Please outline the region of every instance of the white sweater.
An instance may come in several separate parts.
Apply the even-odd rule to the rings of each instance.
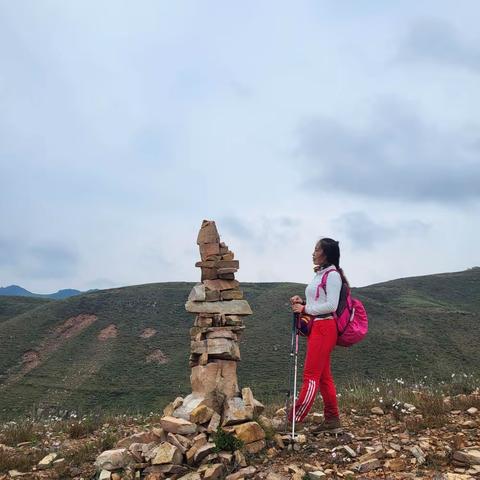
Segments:
[[[329,266],[316,272],[316,273],[313,279],[306,288],[305,292],[306,300],[305,313],[312,315],[319,315],[333,312],[337,310],[342,284],[341,275],[336,270],[328,274],[326,285],[326,295],[323,288],[319,287],[324,273],[328,270],[335,270],[335,266]],[[319,297],[316,301],[315,298],[318,290]]]

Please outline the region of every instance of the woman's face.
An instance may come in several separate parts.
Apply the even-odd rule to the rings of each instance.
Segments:
[[[314,249],[312,256],[312,258],[314,265],[321,265],[326,262],[326,258],[324,254],[320,244],[317,244]]]

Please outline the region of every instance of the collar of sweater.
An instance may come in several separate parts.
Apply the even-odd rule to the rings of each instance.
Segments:
[[[326,264],[328,265],[321,265],[323,266],[316,265],[314,266],[314,270],[316,274],[324,273],[326,270],[331,269],[336,269],[336,267],[335,266],[331,264]]]

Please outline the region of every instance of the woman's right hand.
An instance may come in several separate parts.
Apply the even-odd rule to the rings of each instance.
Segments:
[[[292,305],[298,303],[303,303],[303,301],[301,297],[297,295],[294,296],[290,298],[290,302]]]

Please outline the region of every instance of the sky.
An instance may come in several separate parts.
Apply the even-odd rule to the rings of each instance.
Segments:
[[[331,237],[340,241],[342,266],[352,285],[361,286],[397,278],[462,270],[479,265],[480,205],[480,5],[477,0],[381,2],[377,0],[257,1],[230,2],[218,1],[25,0],[0,2],[0,286],[16,284],[42,294],[65,288],[89,289],[168,281],[199,281],[197,234],[203,219],[215,220],[221,237],[240,261],[238,280],[256,282],[290,281],[308,283],[312,276],[311,254],[318,238]]]

